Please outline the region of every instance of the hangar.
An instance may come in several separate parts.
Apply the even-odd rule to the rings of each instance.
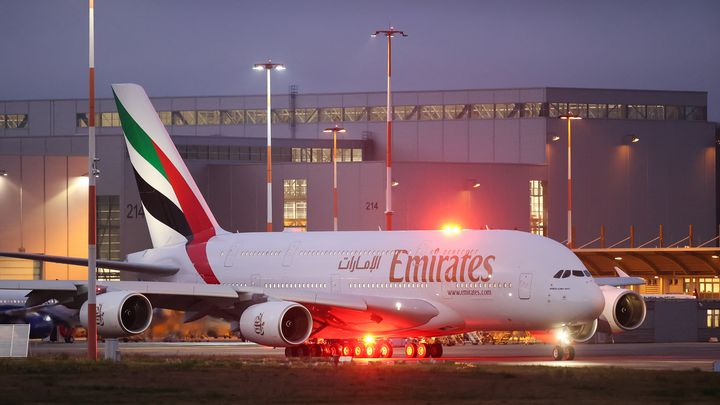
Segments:
[[[707,120],[707,92],[560,88],[532,88],[394,92],[393,195],[395,229],[437,229],[451,222],[466,228],[519,229],[567,242],[567,128],[561,116],[569,113],[584,119],[573,121],[573,238],[578,256],[594,274],[610,274],[616,266],[648,280],[641,293],[695,295],[702,299],[720,299],[718,232],[718,126]],[[273,231],[332,231],[332,140],[322,129],[337,124],[347,129],[338,142],[339,230],[376,230],[384,227],[385,145],[385,93],[300,94],[293,85],[286,94],[273,94]],[[86,256],[87,196],[87,100],[0,100],[0,246],[0,250],[76,256]],[[221,225],[230,231],[263,231],[265,227],[265,126],[265,95],[204,97],[153,97],[153,102]],[[100,171],[97,206],[99,258],[115,260],[151,245],[113,99],[97,100],[97,152]],[[85,269],[65,265],[0,259],[0,278],[84,279]],[[719,326],[720,308],[708,312],[707,325]],[[119,274],[102,270],[101,277],[114,280]]]

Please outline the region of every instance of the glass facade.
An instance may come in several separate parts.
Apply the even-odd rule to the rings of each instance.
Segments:
[[[545,198],[546,193],[545,192],[546,182],[538,180],[532,180],[529,182],[530,186],[530,232],[534,234],[545,236],[547,235],[547,229],[546,218],[547,216]]]
[[[117,261],[121,260],[120,243],[120,199],[118,195],[99,195],[96,197],[97,205],[96,211],[97,235],[97,258],[103,260],[112,260]],[[120,280],[120,272],[116,270],[101,268],[97,268],[97,280]],[[144,212],[141,206],[137,214],[144,216]]]
[[[307,231],[307,179],[286,179],[284,182],[284,221],[283,221],[285,229],[290,229],[303,231]]]
[[[720,309],[708,309],[707,311],[706,309],[707,316],[706,320],[707,320],[706,324],[707,328],[719,328],[720,326]]]
[[[399,105],[393,107],[393,119],[397,121],[415,121],[505,119],[550,117],[557,118],[564,114],[570,113],[588,119],[676,120],[702,121],[706,119],[706,107],[653,104],[622,104],[547,102],[527,102],[521,103],[452,104],[422,105]],[[353,106],[347,107],[300,108],[295,109],[277,108],[272,110],[272,122],[282,124],[299,123],[297,124],[353,122],[383,122],[387,119],[385,106]],[[159,112],[161,120],[165,125],[258,125],[266,123],[266,109],[234,109],[232,110],[164,111]],[[13,128],[21,128],[27,126],[27,115],[16,114],[14,115],[0,115],[0,127]],[[118,115],[114,112],[97,113],[96,125],[104,127],[120,127]],[[78,113],[77,118],[77,127],[87,127],[87,113]]]

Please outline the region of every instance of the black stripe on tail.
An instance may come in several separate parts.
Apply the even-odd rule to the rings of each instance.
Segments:
[[[137,171],[133,168],[141,200],[146,210],[156,219],[185,237],[191,240],[193,235],[190,227],[182,211],[169,199],[151,186],[139,175]]]

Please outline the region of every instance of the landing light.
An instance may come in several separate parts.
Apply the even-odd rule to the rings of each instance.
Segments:
[[[455,224],[447,224],[443,226],[442,230],[445,235],[455,235],[460,233],[461,232],[461,228],[459,225]]]
[[[559,342],[567,346],[570,342],[569,334],[568,334],[567,330],[563,329],[559,329],[556,333],[556,337]]]
[[[375,338],[371,335],[367,335],[363,338],[363,342],[367,344],[370,344],[375,342]]]
[[[398,302],[395,303],[395,306],[396,310],[400,311],[402,307],[402,303],[398,301]]]

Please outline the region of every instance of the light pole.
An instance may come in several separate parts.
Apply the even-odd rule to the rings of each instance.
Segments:
[[[272,232],[273,228],[272,221],[272,163],[271,140],[271,123],[272,119],[271,114],[271,81],[270,72],[274,69],[280,71],[286,69],[283,64],[272,63],[269,59],[266,63],[262,63],[254,64],[253,69],[256,70],[266,70],[266,112],[267,134],[267,150],[266,154],[267,164],[267,219],[266,232]]]
[[[571,122],[574,120],[579,120],[583,118],[570,113],[568,113],[560,116],[559,118],[567,121],[568,148],[567,157],[568,168],[567,173],[567,194],[568,198],[567,207],[568,211],[567,224],[567,246],[572,249],[574,246],[574,242],[572,232],[572,159]]]
[[[333,137],[333,230],[336,231],[338,230],[338,208],[337,185],[337,133],[344,133],[347,131],[343,128],[336,126],[332,128],[327,128],[322,132],[327,133],[331,133],[332,131]]]
[[[97,348],[96,283],[97,278],[96,259],[96,184],[95,175],[97,171],[95,149],[95,121],[94,48],[94,0],[89,0],[89,98],[88,121],[88,204],[88,271],[87,326],[87,349],[89,358],[97,361]]]
[[[392,140],[392,128],[393,114],[391,98],[391,73],[392,69],[391,58],[391,39],[395,36],[408,37],[403,31],[397,30],[392,26],[387,30],[379,30],[374,32],[370,37],[375,37],[378,35],[383,35],[387,37],[387,122],[386,126],[387,130],[386,149],[386,230],[392,230]]]

